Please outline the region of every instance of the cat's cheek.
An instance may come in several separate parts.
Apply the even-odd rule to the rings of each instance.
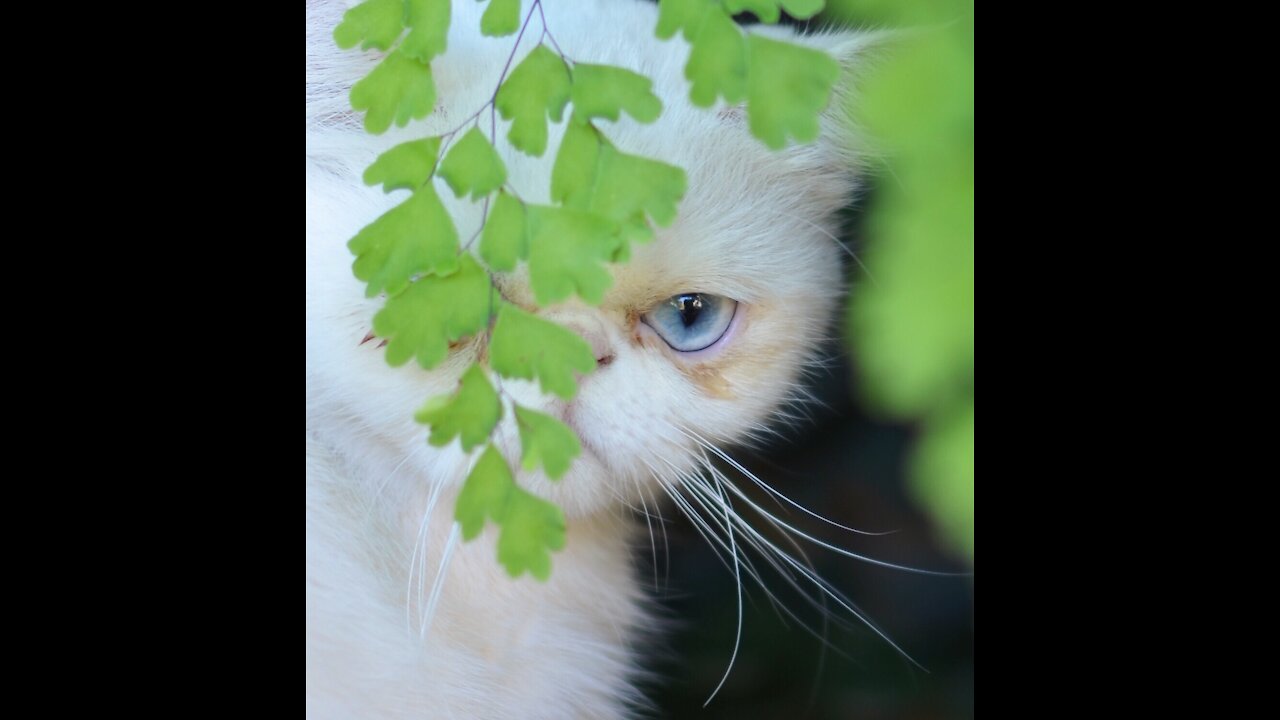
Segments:
[[[733,391],[731,383],[724,376],[717,367],[704,365],[690,367],[685,372],[686,377],[697,386],[704,396],[719,400],[736,400],[739,396]]]
[[[718,340],[702,350],[687,352],[674,350],[651,328],[643,322],[637,322],[637,336],[641,338],[644,345],[668,358],[674,368],[699,390],[704,397],[720,400],[735,400],[738,396],[731,383],[726,379],[722,371],[724,363],[733,355],[729,351],[740,338],[747,326],[749,309],[745,303],[739,303],[730,324]]]

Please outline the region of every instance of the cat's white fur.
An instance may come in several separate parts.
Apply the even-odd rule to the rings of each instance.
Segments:
[[[696,109],[687,101],[686,43],[654,39],[657,6],[630,0],[546,0],[547,24],[569,58],[629,67],[651,78],[665,109],[657,124],[603,123],[605,133],[623,150],[678,164],[688,171],[688,190],[677,221],[615,271],[615,284],[600,309],[571,302],[541,311],[582,333],[608,363],[584,379],[572,403],[551,402],[529,383],[504,381],[509,396],[567,419],[583,437],[585,451],[568,476],[554,486],[539,474],[519,476],[521,485],[563,506],[569,522],[566,548],[554,556],[551,580],[511,579],[496,561],[492,525],[478,541],[459,543],[451,517],[454,499],[470,465],[456,445],[431,449],[412,413],[428,397],[452,391],[460,374],[483,350],[483,342],[465,344],[437,369],[389,368],[375,342],[362,344],[381,300],[364,299],[345,241],[402,197],[363,187],[359,175],[377,153],[397,142],[450,130],[489,99],[515,37],[485,38],[477,32],[482,3],[455,0],[447,53],[433,63],[439,107],[429,119],[375,138],[364,133],[347,106],[347,90],[378,58],[336,49],[330,36],[347,4],[307,1],[307,229],[306,336],[307,714],[314,718],[618,718],[636,704],[637,648],[652,627],[630,564],[635,520],[629,507],[663,497],[654,475],[695,468],[696,448],[682,427],[724,446],[760,428],[795,391],[802,367],[826,329],[840,293],[840,251],[831,238],[835,213],[852,191],[853,144],[841,123],[825,120],[823,142],[772,154],[748,134],[741,108]],[[645,308],[682,290],[736,297],[742,304],[739,326],[722,352],[693,362],[677,354],[636,319]],[[562,128],[553,127],[548,153],[532,159],[499,142],[513,184],[527,200],[548,201],[550,165]],[[459,200],[440,187],[464,241],[480,223],[480,205]],[[802,39],[851,58],[862,42],[856,36],[829,34]],[[496,436],[507,457],[518,457],[518,436],[508,412]],[[504,282],[503,293],[515,303],[531,302],[523,275],[517,274]],[[515,62],[538,41],[542,27],[535,17]]]

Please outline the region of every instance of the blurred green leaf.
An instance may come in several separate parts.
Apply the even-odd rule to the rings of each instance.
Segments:
[[[513,121],[507,137],[513,146],[532,156],[540,156],[545,152],[548,137],[547,118],[559,123],[571,93],[570,76],[563,60],[546,46],[539,45],[522,60],[499,89],[495,100],[496,108],[503,118]]]
[[[365,295],[372,297],[383,291],[393,296],[404,289],[414,275],[430,273],[448,274],[457,266],[458,239],[452,221],[431,184],[424,184],[406,200],[363,228],[348,244],[349,249],[357,256],[352,268],[356,277],[368,283]]]
[[[455,508],[455,519],[459,522],[464,540],[472,540],[480,534],[487,518],[499,523],[505,518],[507,501],[514,486],[514,480],[504,458],[493,446],[488,445],[467,478],[457,500]]]
[[[340,48],[349,49],[360,43],[362,51],[372,48],[386,51],[399,36],[403,29],[404,0],[367,0],[345,11],[342,21],[334,30],[334,40]]]
[[[538,304],[544,306],[563,300],[576,293],[590,304],[599,304],[612,282],[612,276],[603,265],[614,257],[619,241],[617,224],[595,214],[566,208],[546,206],[529,206],[528,213],[531,243],[529,257],[529,278]]]
[[[617,121],[623,110],[639,122],[650,123],[660,115],[662,107],[661,101],[652,93],[652,81],[644,76],[619,67],[578,63],[572,69],[572,89],[571,94],[575,114],[583,118],[604,118]]]
[[[518,577],[526,571],[539,580],[544,581],[549,578],[551,567],[550,552],[563,549],[565,540],[565,520],[559,507],[513,485],[507,499],[506,514],[502,521],[502,529],[498,542],[498,558],[512,577]]]
[[[788,135],[800,142],[810,142],[817,138],[819,129],[818,115],[830,99],[831,91],[840,70],[837,62],[824,52],[752,35],[748,39],[748,119],[751,132],[769,147],[776,150],[785,147]]]
[[[654,32],[659,39],[670,39],[677,31],[682,31],[686,40],[692,41],[697,35],[699,29],[710,11],[719,11],[716,0],[659,0],[659,18]]]
[[[364,172],[363,180],[366,185],[383,184],[385,193],[398,189],[415,189],[426,183],[434,170],[440,146],[440,137],[430,137],[418,140],[402,143],[382,153]]]
[[[589,203],[600,152],[601,141],[597,130],[582,118],[575,116],[569,122],[557,153],[551,176],[551,200],[584,210]]]
[[[914,37],[900,39],[895,46],[886,49],[886,59],[869,73],[862,83],[864,95],[860,104],[859,115],[872,133],[892,152],[894,163],[932,162],[931,158],[941,154],[971,152],[973,144],[973,118],[974,72],[972,46],[961,33],[936,31]]]
[[[589,206],[592,211],[617,222],[625,224],[632,229],[631,239],[646,240],[651,236],[646,220],[646,216],[659,226],[668,226],[674,221],[679,202],[684,196],[687,186],[686,175],[681,168],[645,157],[624,153],[609,145],[604,145],[599,154],[595,183]]]
[[[440,396],[433,398],[415,414],[415,418],[418,422],[429,425],[431,429],[429,444],[439,447],[447,445],[454,437],[459,437],[462,450],[466,452],[484,443],[502,416],[502,402],[479,365],[472,365],[462,376],[458,391],[451,396]]]
[[[690,100],[699,107],[711,107],[719,96],[732,104],[746,98],[747,74],[746,43],[744,35],[728,14],[716,3],[709,0],[661,0],[656,36],[667,40],[679,30],[691,45],[690,56],[684,69],[685,77],[691,81]]]
[[[489,4],[481,18],[481,31],[483,35],[493,37],[510,35],[520,28],[520,0],[489,0]]]
[[[480,199],[502,186],[506,179],[506,167],[493,147],[477,126],[468,131],[447,154],[441,163],[438,173],[458,197],[464,197],[469,193],[473,200]]]
[[[876,382],[866,384],[872,400],[901,418],[921,416],[972,381],[974,346],[974,184],[972,118],[972,77],[963,83],[964,66],[941,39],[931,38],[925,45],[904,49],[874,77],[869,79],[861,110],[868,125],[878,129],[892,149],[893,178],[884,184],[870,214],[868,233],[872,240],[865,257],[875,280],[853,296],[850,320],[860,363]],[[937,106],[928,121],[917,118],[924,106]]]
[[[507,272],[514,270],[519,260],[528,258],[528,232],[526,214],[522,202],[501,191],[497,194],[484,226],[480,242],[480,254],[490,268],[496,271]]]
[[[729,13],[751,11],[767,24],[779,21],[780,7],[796,18],[809,18],[822,8],[823,0],[726,0],[723,5],[705,0],[661,0],[656,36],[669,39],[679,30],[692,47],[683,73],[691,81],[690,100],[699,107],[712,107],[720,97],[728,103],[738,103],[745,97],[751,133],[775,151],[784,147],[790,137],[801,143],[815,141],[819,131],[818,115],[827,105],[840,70],[838,63],[824,52],[752,34],[744,35]]]
[[[390,54],[365,77],[354,84],[350,93],[350,103],[356,111],[366,111],[364,125],[367,131],[376,135],[385,132],[393,122],[401,128],[411,120],[424,118],[432,111],[435,100],[435,89],[429,66],[411,57],[401,50],[396,50]]]
[[[582,452],[576,435],[568,426],[551,416],[516,405],[515,411],[522,447],[522,465],[525,470],[533,471],[541,464],[547,476],[557,480],[568,471],[573,459]]]
[[[405,5],[405,23],[409,28],[409,32],[405,37],[399,49],[420,62],[426,63],[446,50],[451,8],[449,0],[403,0]]]
[[[971,397],[968,402],[953,410],[942,413],[928,422],[913,464],[914,488],[919,499],[931,512],[951,545],[960,549],[970,558],[974,558],[974,409]]]
[[[942,532],[956,548],[973,558],[974,296],[974,143],[972,10],[960,18],[946,16],[957,6],[945,0],[889,6],[872,2],[846,3],[901,17],[927,18],[942,25],[898,39],[864,81],[855,113],[888,153],[889,170],[872,204],[866,225],[869,244],[864,257],[871,278],[851,296],[849,326],[852,345],[865,379],[860,385],[873,405],[900,419],[922,418],[924,431],[913,464],[914,486],[922,503],[932,512]]]
[[[566,400],[572,399],[578,390],[573,373],[587,374],[595,368],[595,360],[590,346],[574,332],[554,322],[545,320],[523,311],[508,303],[502,303],[490,346],[490,361],[493,369],[505,377],[538,380],[544,392],[553,393]]]
[[[903,183],[911,183],[910,191],[886,191],[877,202],[868,233],[875,240],[866,253],[866,262],[876,280],[856,293],[851,306],[851,324],[858,341],[854,346],[863,369],[878,381],[867,384],[866,390],[873,400],[900,418],[912,417],[927,413],[936,403],[952,394],[972,377],[974,346],[974,268],[972,179],[966,179],[963,167],[942,165],[929,173],[913,171],[898,174]]]
[[[691,82],[690,99],[697,106],[707,108],[712,106],[718,97],[722,97],[728,103],[740,103],[747,95],[747,42],[742,32],[730,17],[719,11],[710,11],[700,24],[692,42],[692,48],[684,73]]]
[[[464,540],[474,539],[483,529],[486,519],[491,519],[501,527],[497,547],[499,560],[511,576],[518,577],[525,572],[544,582],[551,572],[550,552],[564,548],[565,521],[558,507],[517,487],[504,457],[490,444],[484,451],[466,481],[455,505],[455,519],[460,523]]]
[[[446,357],[449,343],[476,333],[488,324],[491,286],[487,273],[470,254],[462,254],[456,271],[448,275],[433,274],[422,277],[409,285],[404,291],[390,297],[383,308],[374,316],[374,330],[377,336],[387,339],[386,358],[389,364],[397,367],[416,355],[422,368],[431,369]]]
[[[687,177],[681,168],[648,158],[622,152],[603,139],[593,126],[583,121],[575,111],[561,144],[552,173],[551,198],[571,208],[589,211],[619,224],[623,228],[622,242],[613,244],[608,261],[619,262],[627,258],[629,241],[646,241],[652,237],[649,220],[660,226],[667,226],[674,220],[679,202],[687,189]]]

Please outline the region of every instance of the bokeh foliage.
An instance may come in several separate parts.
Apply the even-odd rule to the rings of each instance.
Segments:
[[[923,431],[912,465],[914,489],[952,545],[973,561],[974,537],[974,51],[972,0],[834,0],[828,12],[833,19],[909,29],[890,41],[861,84],[852,111],[882,149],[888,167],[868,212],[866,262],[869,278],[850,296],[848,336],[862,373],[861,387],[871,405],[900,420],[919,420]]]

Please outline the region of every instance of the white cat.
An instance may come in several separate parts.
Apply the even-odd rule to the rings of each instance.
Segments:
[[[553,485],[540,474],[517,477],[522,486],[561,505],[567,517],[567,540],[546,583],[508,577],[496,560],[492,525],[478,540],[461,544],[452,519],[454,501],[469,465],[456,443],[443,449],[430,448],[412,414],[428,397],[451,392],[482,343],[463,344],[431,372],[387,366],[376,342],[363,343],[380,300],[365,299],[345,242],[401,197],[364,187],[359,175],[377,153],[398,142],[450,130],[490,99],[515,37],[483,38],[478,31],[481,3],[455,0],[447,53],[433,62],[439,106],[429,119],[377,138],[365,134],[347,104],[348,88],[377,61],[371,54],[339,51],[330,37],[345,3],[307,1],[307,410],[307,714],[314,718],[618,718],[642,701],[631,686],[642,664],[635,649],[654,629],[631,565],[636,520],[630,507],[664,498],[664,486],[697,469],[706,452],[697,440],[725,447],[765,428],[780,405],[798,393],[801,370],[827,329],[841,293],[841,252],[833,240],[834,214],[851,196],[856,151],[845,123],[828,119],[820,143],[772,153],[748,134],[742,108],[696,109],[687,100],[686,43],[655,39],[657,5],[633,1],[546,0],[546,24],[569,58],[628,67],[651,78],[665,109],[655,124],[606,123],[603,130],[620,149],[682,166],[689,184],[677,221],[615,270],[615,283],[599,309],[571,302],[540,311],[587,337],[601,363],[569,404],[549,399],[528,383],[504,381],[504,387],[518,402],[564,417],[581,435],[584,452],[565,479]],[[542,158],[530,158],[498,142],[512,182],[526,199],[547,203],[550,169],[562,125]],[[786,29],[759,30],[831,50],[850,66],[863,40],[844,33],[799,38]],[[464,241],[478,228],[480,207],[441,191]],[[523,273],[504,278],[502,293],[515,303],[532,304]],[[508,412],[498,434],[500,449],[516,457],[518,436]],[[541,24],[535,18],[515,61],[538,42]]]

